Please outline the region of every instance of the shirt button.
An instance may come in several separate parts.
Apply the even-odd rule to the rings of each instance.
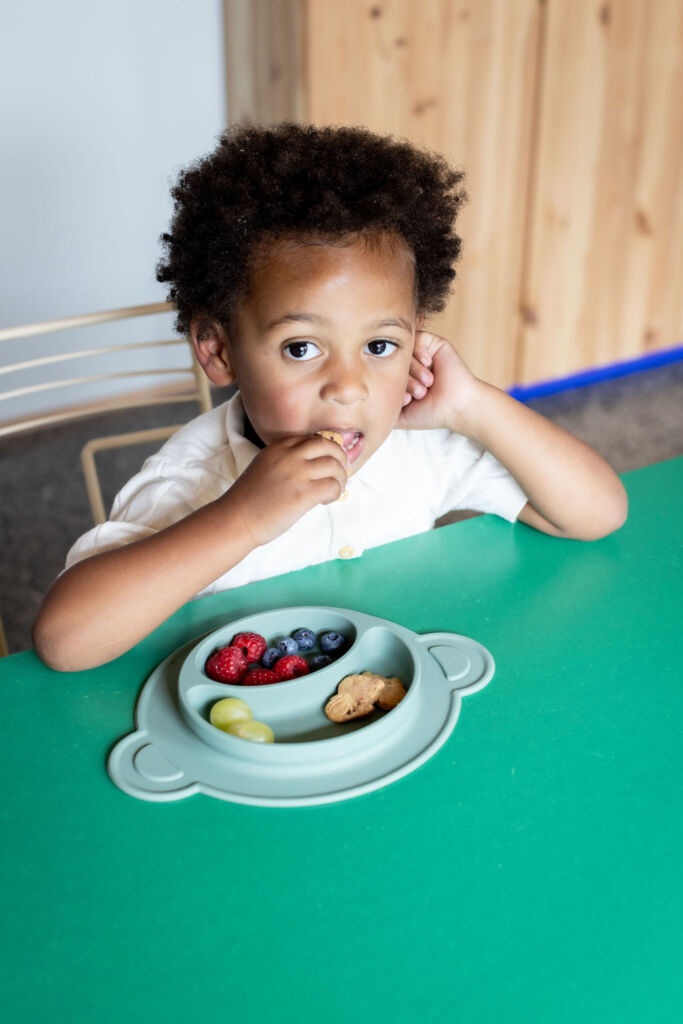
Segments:
[[[338,501],[344,502],[348,500],[349,496],[349,494],[348,490],[344,490],[340,495],[338,499]]]
[[[346,545],[339,549],[338,556],[343,559],[353,558],[355,553],[353,547]]]

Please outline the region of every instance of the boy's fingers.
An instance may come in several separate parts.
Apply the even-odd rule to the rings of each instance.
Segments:
[[[346,480],[348,473],[346,467],[338,459],[326,454],[309,461],[308,469],[311,479],[320,479],[331,476],[341,480]]]
[[[277,443],[290,449],[300,449],[303,456],[307,459],[316,459],[322,456],[333,456],[344,469],[348,464],[348,458],[344,449],[335,442],[327,438],[317,435],[293,436],[283,439]]]
[[[345,482],[341,482],[337,480],[333,481],[328,479],[326,482],[321,481],[320,486],[326,484],[324,491],[321,495],[319,503],[325,505],[337,502],[344,491],[346,486]]]
[[[413,357],[411,361],[410,374],[410,378],[418,381],[426,387],[430,387],[434,381],[434,375],[428,368]]]
[[[428,367],[432,365],[435,354],[445,345],[450,344],[445,339],[435,334],[423,331],[416,333],[416,339],[414,351],[414,358],[417,358],[422,365]]]
[[[406,384],[406,393],[413,398],[418,399],[418,400],[424,398],[428,392],[428,387],[411,377]]]
[[[321,445],[316,445],[316,448],[309,457],[313,458],[317,461],[324,458],[333,457],[339,464],[345,473],[348,471],[349,462],[347,454],[343,447],[331,439],[319,435],[315,435],[314,442],[321,441],[324,446],[321,453]]]
[[[431,355],[430,351],[431,341],[433,336],[423,331],[417,332],[415,342],[413,358],[423,365],[428,367],[431,363]]]
[[[346,488],[348,475],[336,460],[317,459],[310,464],[311,468],[310,477],[311,482],[319,496],[318,500],[324,505],[336,501]]]

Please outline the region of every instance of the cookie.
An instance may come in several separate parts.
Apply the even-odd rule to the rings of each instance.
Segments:
[[[383,678],[370,672],[364,672],[359,674],[351,675],[344,677],[338,686],[338,693],[344,693],[349,694],[362,701],[368,701],[374,704],[383,688],[384,684]]]
[[[332,721],[336,723],[341,723],[369,715],[374,709],[374,704],[360,701],[350,694],[346,693],[333,695],[326,704],[325,709],[326,716]]]
[[[344,677],[339,684],[337,691],[328,701],[324,710],[327,717],[334,722],[344,722],[370,715],[377,705],[383,710],[390,710],[396,706],[405,695],[405,687],[397,677],[384,677],[368,671]]]
[[[343,439],[341,435],[335,431],[327,430],[321,430],[317,431],[317,435],[327,438],[333,441],[338,445],[343,448],[344,444]]]
[[[391,710],[398,705],[405,695],[406,691],[404,685],[398,677],[384,678],[385,684],[379,695],[377,702],[378,706],[383,710]]]

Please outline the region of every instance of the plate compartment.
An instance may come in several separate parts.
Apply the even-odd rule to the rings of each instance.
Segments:
[[[483,688],[494,675],[494,663],[489,651],[472,639],[451,633],[416,634],[397,624],[348,609],[302,607],[261,613],[237,620],[175,651],[154,670],[141,691],[136,710],[137,729],[114,746],[106,766],[112,779],[125,793],[149,801],[178,800],[199,792],[227,801],[262,806],[308,806],[343,800],[379,789],[415,770],[438,750],[455,728],[463,696]],[[237,632],[256,631],[270,640],[306,625],[318,632],[333,628],[354,639],[347,651],[328,667],[288,682],[252,688],[216,683],[204,676],[203,664],[214,648],[227,644]],[[408,687],[406,697],[391,711],[342,725],[330,723],[322,709],[344,675],[367,670],[401,677]],[[239,696],[251,705],[255,718],[272,726],[278,742],[270,744],[251,743],[217,730],[207,721],[210,705],[222,696]]]

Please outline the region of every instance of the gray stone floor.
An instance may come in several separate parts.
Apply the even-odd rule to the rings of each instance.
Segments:
[[[30,647],[30,628],[44,593],[63,566],[66,553],[72,542],[92,525],[79,461],[80,449],[90,437],[182,421],[184,406],[161,406],[114,414],[0,441],[0,476],[2,491],[0,514],[2,553],[0,560],[0,609],[11,653]],[[683,362],[531,401],[527,404],[594,446],[619,473],[683,455]],[[158,445],[105,452],[98,459],[106,506],[110,505],[116,492]],[[185,419],[194,414],[187,406]],[[216,404],[226,396],[217,393]]]

